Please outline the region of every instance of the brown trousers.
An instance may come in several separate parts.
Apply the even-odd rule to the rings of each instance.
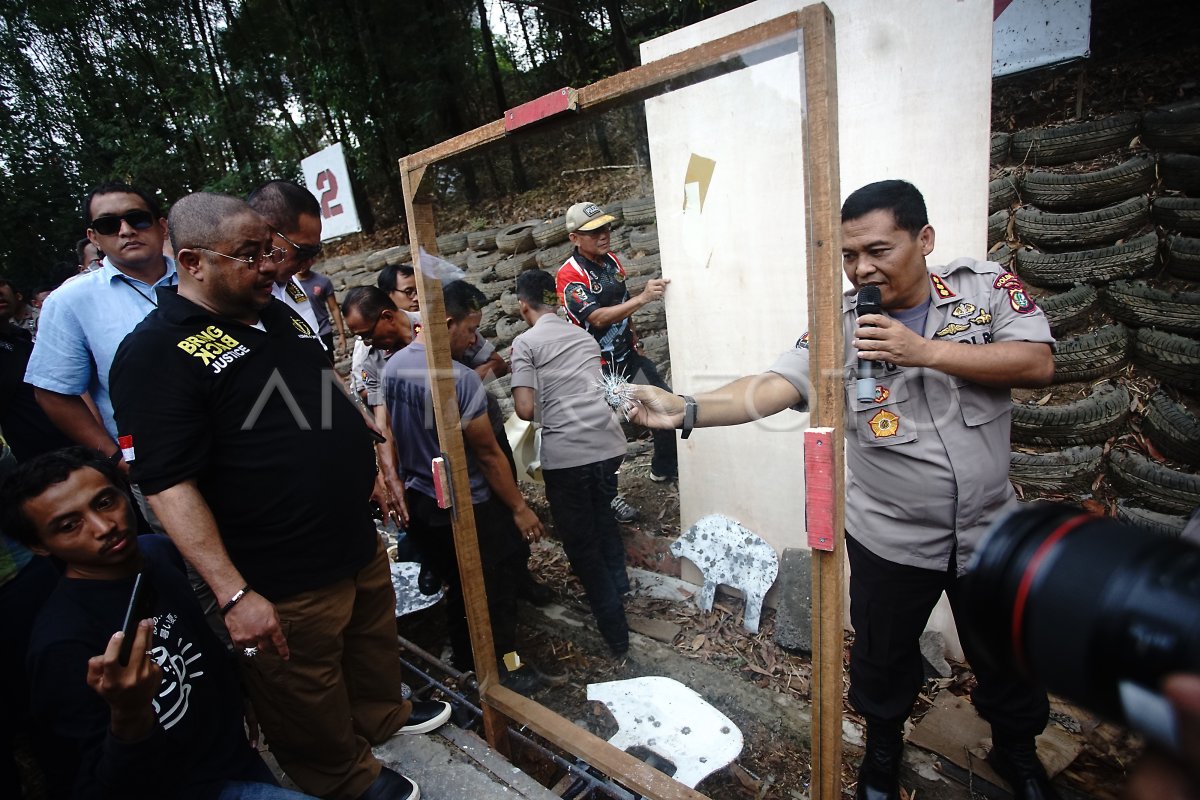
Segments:
[[[402,678],[395,618],[395,598],[386,554],[381,541],[374,559],[353,577],[283,600],[275,604],[290,651],[289,661],[263,651],[251,659],[238,654],[244,682],[266,742],[283,770],[306,793],[332,800],[353,800],[364,793],[382,769],[370,747],[384,741],[404,724],[411,712],[411,703],[402,698]]]

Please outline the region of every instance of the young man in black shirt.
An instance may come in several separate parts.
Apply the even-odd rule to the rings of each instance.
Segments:
[[[280,788],[244,733],[242,697],[233,665],[204,620],[173,546],[162,536],[137,537],[127,484],[118,467],[95,451],[77,446],[42,455],[18,467],[0,486],[0,526],[39,555],[56,558],[64,573],[36,620],[28,653],[31,703],[35,718],[65,744],[56,767],[75,773],[71,795],[76,798],[139,797],[214,798],[249,792],[264,800],[300,800],[304,795]],[[117,655],[125,635],[121,628],[135,578],[141,572],[145,601],[127,665],[122,666]]]
[[[415,784],[379,764],[369,748],[396,733],[423,733],[437,727],[450,716],[446,703],[410,703],[401,696],[401,670],[394,618],[395,600],[385,551],[368,509],[375,469],[370,429],[329,366],[314,330],[271,294],[281,254],[265,221],[237,198],[199,192],[179,200],[170,212],[170,233],[180,267],[179,289],[158,293],[159,307],[121,344],[112,369],[114,407],[134,474],[172,539],[213,589],[235,647],[244,648],[238,662],[259,722],[281,766],[307,793],[335,799],[420,797]]]

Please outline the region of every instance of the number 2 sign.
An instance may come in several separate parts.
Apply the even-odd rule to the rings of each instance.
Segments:
[[[336,174],[331,170],[326,169],[318,174],[316,180],[316,187],[321,193],[319,197],[321,208],[322,219],[326,219],[343,213],[343,206],[337,202],[338,184]]]
[[[361,231],[347,167],[341,143],[336,143],[302,160],[301,164],[307,188],[319,200],[321,208],[323,241]]]

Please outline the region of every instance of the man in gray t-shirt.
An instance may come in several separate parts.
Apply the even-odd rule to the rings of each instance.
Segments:
[[[529,270],[518,275],[517,288],[521,317],[532,327],[514,339],[512,351],[512,388],[515,411],[523,419],[540,421],[542,433],[541,463],[546,492],[558,533],[573,569],[583,585],[602,636],[618,658],[628,651],[628,626],[621,597],[629,588],[624,549],[611,503],[617,491],[616,471],[627,449],[624,433],[596,385],[601,377],[601,350],[593,336],[556,315],[557,301],[554,279],[547,271]]]
[[[993,263],[960,258],[941,268],[926,265],[935,240],[920,192],[904,180],[873,183],[850,194],[842,208],[842,250],[845,273],[855,288],[844,296],[846,411],[846,544],[850,565],[851,620],[857,635],[850,656],[850,703],[867,721],[866,753],[859,773],[858,798],[898,798],[903,726],[923,682],[919,637],[943,590],[957,606],[959,577],[987,527],[1015,498],[1007,479],[1012,387],[1040,387],[1052,382],[1054,368],[1048,324],[1016,276]],[[630,419],[654,427],[696,427],[737,424],[806,405],[810,391],[807,333],[767,371],[689,400],[649,387],[637,387]],[[979,686],[971,695],[978,713],[992,725],[994,746],[989,758],[1019,798],[1057,798],[1035,753],[1034,738],[1047,724],[1049,708],[1044,690],[989,666],[963,637]],[[871,398],[860,401],[855,390],[858,359],[879,363],[882,372]],[[857,316],[856,291],[868,284],[880,288],[883,313]]]

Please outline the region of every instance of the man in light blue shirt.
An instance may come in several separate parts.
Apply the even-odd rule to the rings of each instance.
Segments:
[[[82,208],[89,241],[107,255],[99,269],[72,278],[49,296],[43,306],[39,332],[24,378],[35,387],[35,397],[50,419],[71,439],[100,451],[127,470],[119,447],[109,392],[109,370],[116,350],[127,334],[157,305],[156,288],[177,284],[175,263],[161,252],[168,227],[156,201],[147,193],[123,183],[106,183],[91,191]],[[98,420],[84,397],[88,394],[100,414]]]

